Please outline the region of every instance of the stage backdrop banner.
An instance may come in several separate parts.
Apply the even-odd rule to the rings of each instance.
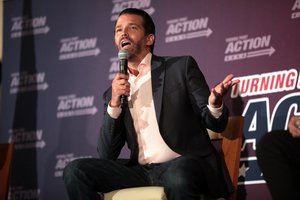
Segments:
[[[230,109],[230,115],[241,115],[245,116],[244,135],[240,165],[238,199],[254,200],[259,199],[271,199],[261,172],[258,166],[255,151],[260,138],[269,131],[277,129],[287,129],[287,124],[291,115],[300,115],[300,59],[300,0],[251,0],[229,0],[225,1],[215,0],[206,1],[202,0],[179,1],[165,0],[158,1],[150,0],[117,0],[107,1],[91,0],[87,1],[77,0],[52,1],[40,0],[4,0],[4,30],[3,69],[2,76],[3,92],[0,142],[10,142],[16,144],[9,193],[9,200],[39,200],[68,199],[62,178],[63,168],[72,160],[85,157],[98,157],[96,147],[103,114],[103,93],[109,86],[119,67],[116,49],[114,45],[114,26],[117,16],[123,9],[131,7],[143,9],[152,16],[156,24],[156,35],[155,54],[172,56],[183,55],[192,55],[197,61],[210,87],[216,85],[228,74],[233,73],[240,82],[239,86],[233,88],[226,96],[224,102]],[[125,158],[130,154],[125,146],[120,157]]]

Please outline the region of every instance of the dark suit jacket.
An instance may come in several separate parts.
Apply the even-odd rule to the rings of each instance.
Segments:
[[[206,128],[219,132],[223,131],[226,126],[228,118],[228,110],[224,105],[223,113],[220,118],[216,119],[213,117],[207,107],[210,90],[203,75],[194,59],[190,56],[174,57],[160,57],[153,55],[151,62],[151,72],[153,99],[160,132],[164,140],[169,147],[176,152],[182,155],[187,155],[199,157],[203,157],[216,153],[210,141]],[[137,164],[138,147],[135,130],[129,108],[123,108],[119,119],[112,119],[106,112],[108,104],[111,98],[111,87],[104,93],[105,103],[103,123],[98,143],[98,151],[101,158],[108,159],[117,159],[122,148],[126,141],[131,152],[130,159],[131,164]]]

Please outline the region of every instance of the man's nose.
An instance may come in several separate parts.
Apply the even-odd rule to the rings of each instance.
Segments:
[[[127,37],[128,36],[128,32],[126,28],[122,31],[121,37],[122,36],[123,37]]]

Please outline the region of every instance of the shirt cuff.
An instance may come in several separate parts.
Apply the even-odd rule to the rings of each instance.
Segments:
[[[222,115],[223,111],[223,104],[218,108],[214,108],[209,105],[211,104],[207,105],[208,109],[209,109],[211,114],[216,118],[218,118]]]
[[[121,107],[111,107],[110,104],[110,102],[107,108],[107,112],[111,118],[116,119],[119,117],[122,111]]]

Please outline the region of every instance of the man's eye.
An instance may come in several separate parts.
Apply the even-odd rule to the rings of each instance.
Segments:
[[[115,32],[118,33],[116,32],[121,32],[122,29],[116,29]]]

